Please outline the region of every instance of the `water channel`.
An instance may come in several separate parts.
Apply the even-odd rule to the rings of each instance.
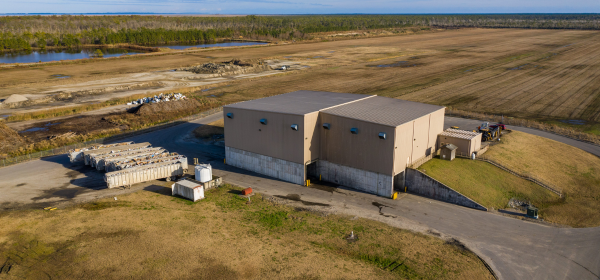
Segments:
[[[27,63],[55,61],[66,60],[81,59],[93,57],[93,55],[97,48],[87,48],[83,49],[62,49],[38,51],[28,51],[6,52],[0,53],[0,63]],[[111,48],[100,48],[104,58],[143,53],[142,51],[132,50],[133,49]]]
[[[27,63],[44,62],[66,60],[82,59],[94,57],[94,52],[98,49],[102,51],[104,58],[135,54],[144,53],[144,51],[120,48],[82,48],[84,49],[63,49],[31,51],[0,52],[0,63]],[[230,41],[225,42],[196,44],[198,43],[165,45],[152,46],[152,47],[167,48],[181,50],[194,47],[200,48],[221,47],[260,45],[269,44],[262,42],[252,42]]]

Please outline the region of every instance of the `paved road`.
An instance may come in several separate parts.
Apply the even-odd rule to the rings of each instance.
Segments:
[[[328,204],[339,212],[379,220],[395,226],[422,231],[429,230],[439,233],[444,237],[454,237],[464,243],[487,262],[501,279],[600,279],[600,228],[575,229],[551,227],[536,223],[532,223],[492,213],[475,210],[411,195],[403,195],[397,201],[341,188],[329,188],[325,187],[307,188],[227,166],[223,164],[224,150],[222,146],[211,142],[200,142],[189,138],[189,132],[198,126],[219,119],[222,115],[216,114],[206,118],[127,139],[138,142],[148,141],[154,145],[187,155],[190,159],[197,157],[202,162],[210,162],[216,175],[222,176],[225,181],[243,186],[251,186],[259,192],[285,199],[293,194],[300,195],[300,201],[292,201],[309,205],[316,203]],[[102,174],[79,164],[71,164],[67,157],[62,155],[0,169],[0,208],[9,209],[37,203],[41,206],[46,204],[93,199],[97,197],[119,195],[126,191],[103,189]],[[472,120],[448,119],[448,125],[470,126]],[[388,205],[380,208],[373,202]]]

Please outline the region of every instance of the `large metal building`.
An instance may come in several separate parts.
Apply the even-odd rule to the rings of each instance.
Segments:
[[[298,184],[303,185],[308,177],[320,177],[324,180],[382,196],[391,196],[395,188],[403,187],[404,181],[404,171],[408,165],[434,153],[437,146],[438,135],[443,131],[444,107],[377,96],[341,93],[305,91],[298,91],[290,93],[224,106],[226,159],[227,164]]]

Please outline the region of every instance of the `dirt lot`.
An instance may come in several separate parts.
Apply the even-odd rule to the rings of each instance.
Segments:
[[[170,90],[198,98],[215,106],[264,97],[302,89],[373,94],[443,105],[465,110],[544,120],[559,123],[580,119],[589,128],[594,128],[600,119],[599,67],[592,61],[600,56],[600,33],[595,31],[495,29],[460,29],[434,33],[275,46],[224,50],[215,50],[159,56],[133,58],[64,65],[47,65],[0,70],[0,97],[18,93],[25,95],[42,95],[62,90],[102,91],[102,87],[117,88],[133,84],[158,83],[165,85],[151,91]],[[241,73],[216,77],[212,74],[198,74],[188,71],[167,71],[172,69],[212,62],[230,61],[236,58],[253,62],[264,61],[272,65],[295,65],[292,71],[269,71],[257,73]],[[102,99],[144,93],[155,94],[142,87],[91,96]],[[114,121],[119,125],[152,125],[155,121],[149,120],[143,124],[127,117]],[[39,127],[39,123],[24,126],[12,122],[9,126],[24,130]],[[48,78],[54,74],[72,75],[68,80]],[[172,112],[164,118],[172,118],[176,113]],[[59,118],[52,121],[63,123]]]
[[[111,198],[69,208],[51,211],[35,210],[2,212],[0,221],[4,226],[0,228],[0,275],[3,279],[44,278],[79,279],[93,275],[97,278],[163,279],[167,278],[188,279],[439,279],[494,279],[480,260],[456,241],[446,241],[433,237],[394,228],[381,223],[349,216],[328,215],[324,212],[313,212],[274,204],[258,195],[252,197],[252,204],[246,204],[247,199],[238,196],[239,190],[228,186],[206,192],[207,199],[194,203],[170,196],[170,189],[154,186],[157,192],[143,191],[121,196],[116,201]],[[352,242],[345,240],[352,230],[358,239]]]
[[[149,71],[164,70],[213,61],[226,61],[234,58],[249,59],[265,59],[270,58],[300,62],[312,68],[290,75],[271,77],[267,81],[252,79],[238,84],[227,91],[248,98],[282,93],[299,89],[308,89],[375,94],[444,105],[467,110],[498,113],[521,117],[572,119],[600,121],[600,95],[597,91],[600,69],[594,61],[600,57],[600,33],[595,31],[495,29],[462,29],[435,33],[340,41],[250,48],[239,50],[220,50],[79,64],[47,66],[2,70],[0,96],[7,96],[14,93],[36,94],[45,91],[50,87],[80,87],[88,87],[101,80],[104,85],[108,79],[115,79],[111,85],[135,81],[135,77],[152,75]],[[50,79],[51,74],[64,74],[72,77],[58,81]],[[179,78],[168,78],[174,81],[178,79],[181,84],[170,88],[191,86]]]

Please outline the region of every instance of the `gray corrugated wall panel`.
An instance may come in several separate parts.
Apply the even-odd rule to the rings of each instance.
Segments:
[[[252,171],[258,173],[290,182],[302,185],[304,184],[304,166],[300,164],[253,153],[226,146],[226,163],[232,166]]]

